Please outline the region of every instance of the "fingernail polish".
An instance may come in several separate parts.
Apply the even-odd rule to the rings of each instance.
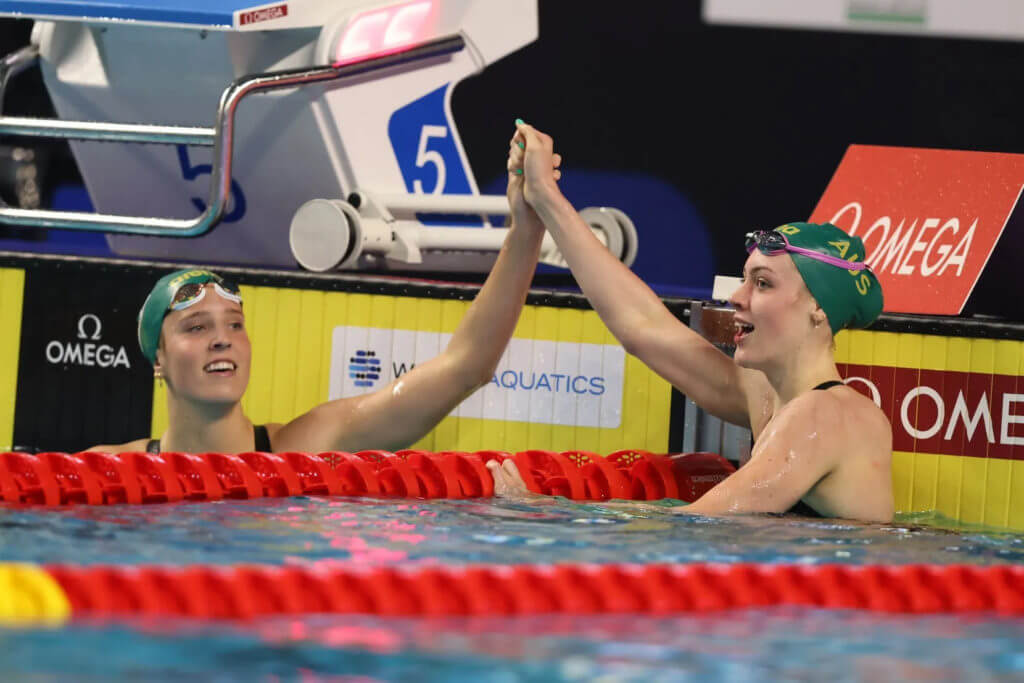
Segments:
[[[523,142],[519,142],[517,143],[520,148],[521,149],[525,149],[525,145]]]
[[[518,168],[514,170],[517,175],[522,175],[523,173],[523,169],[519,168]]]
[[[524,122],[521,118],[517,118],[515,121],[515,125],[520,125],[524,124]]]

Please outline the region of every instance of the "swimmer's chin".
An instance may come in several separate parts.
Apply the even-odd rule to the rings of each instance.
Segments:
[[[741,349],[737,349],[734,355],[734,360],[737,366],[746,369],[760,369],[758,364],[745,353]]]

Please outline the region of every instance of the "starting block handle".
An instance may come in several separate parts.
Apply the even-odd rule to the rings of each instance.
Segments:
[[[250,75],[239,78],[225,89],[221,96],[214,129],[101,122],[47,120],[0,116],[0,133],[76,139],[159,144],[190,144],[214,147],[209,200],[206,210],[194,219],[176,219],[46,210],[30,210],[11,207],[0,200],[0,223],[20,227],[71,229],[167,237],[195,237],[205,234],[219,222],[225,210],[230,191],[235,112],[242,99],[252,93],[354,77],[395,66],[454,53],[464,48],[465,41],[461,34],[438,39],[395,53],[350,64],[321,66]],[[37,46],[28,46],[4,58],[0,65],[0,103],[8,79],[38,61]]]
[[[215,143],[215,132],[213,128],[172,126],[83,121],[64,121],[60,120],[23,117],[0,117],[0,134],[6,135],[43,137],[116,142],[164,144],[180,144],[212,147]]]
[[[4,57],[0,62],[0,108],[2,108],[4,92],[10,79],[38,63],[39,50],[37,45],[30,44]]]

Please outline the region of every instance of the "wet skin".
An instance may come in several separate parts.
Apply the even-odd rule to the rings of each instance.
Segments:
[[[324,452],[406,448],[424,436],[469,395],[489,382],[516,325],[538,258],[545,228],[522,196],[523,175],[508,173],[511,227],[489,276],[440,355],[416,367],[377,391],[318,404],[286,424],[266,424],[274,451]],[[254,450],[253,426],[239,403],[248,384],[251,354],[243,307],[220,297],[209,284],[204,297],[186,310],[169,312],[164,320],[155,370],[162,373],[167,386],[168,430],[159,438],[163,451],[239,453]],[[94,451],[117,452],[145,450],[149,439],[140,439],[124,444],[94,447]],[[559,159],[549,157],[548,178],[557,181]]]
[[[166,382],[176,393],[197,403],[214,404],[232,404],[240,401],[248,384],[251,358],[251,346],[245,326],[245,319],[242,306],[214,294],[212,285],[207,284],[207,295],[195,305],[180,311],[171,311],[164,319],[156,366],[162,370]]]
[[[818,307],[788,255],[767,256],[755,250],[744,265],[744,283],[732,298],[737,324],[735,359],[727,356],[673,316],[649,287],[605,249],[554,184],[536,170],[548,165],[552,150],[551,138],[525,124],[519,128],[526,150],[514,160],[525,170],[524,196],[553,236],[576,279],[601,318],[624,347],[711,414],[751,430],[756,442],[749,462],[693,504],[676,510],[685,513],[719,514],[787,511],[801,499],[824,516],[883,522],[892,520],[893,510],[891,475],[891,428],[886,417],[874,403],[846,386],[815,392],[813,386],[840,378],[834,362],[832,334],[824,312]],[[499,491],[519,496],[526,488],[511,462],[502,467],[490,465]]]

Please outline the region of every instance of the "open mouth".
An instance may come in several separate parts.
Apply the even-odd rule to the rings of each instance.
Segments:
[[[204,371],[209,374],[224,376],[233,374],[237,368],[236,364],[233,362],[225,360],[211,362],[204,367]]]
[[[751,324],[739,321],[734,322],[736,331],[734,337],[734,343],[738,344],[754,332],[754,326]]]

